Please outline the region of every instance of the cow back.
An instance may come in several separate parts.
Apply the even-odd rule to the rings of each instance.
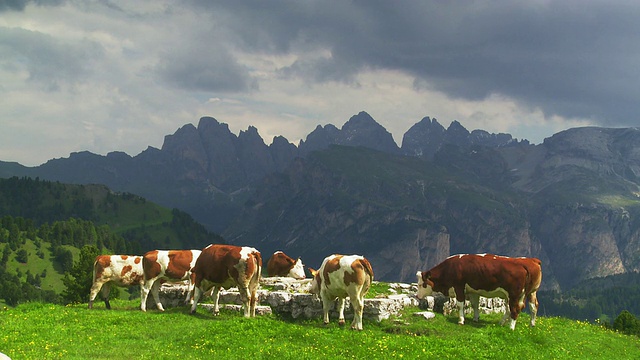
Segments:
[[[103,283],[108,282],[112,282],[120,286],[129,286],[139,284],[143,281],[142,256],[120,255],[98,255],[94,263],[93,278],[93,283],[99,282]]]
[[[451,288],[468,286],[476,290],[492,291],[498,288],[506,288],[511,286],[524,287],[524,281],[528,278],[528,273],[522,264],[516,262],[508,261],[503,257],[487,254],[480,255],[472,254],[455,255],[447,259],[432,269],[428,273],[433,283],[433,290],[440,293],[447,294]]]
[[[204,279],[215,284],[225,284],[232,280],[236,280],[242,275],[246,277],[251,277],[256,273],[260,273],[262,266],[262,259],[260,253],[255,249],[230,245],[224,245],[214,244],[203,249],[196,263],[193,271],[196,275],[196,286]]]

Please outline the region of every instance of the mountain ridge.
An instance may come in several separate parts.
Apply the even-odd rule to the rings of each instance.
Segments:
[[[101,156],[86,152],[72,153],[68,159],[53,159],[38,167],[27,168],[14,163],[0,163],[0,176],[17,175],[74,183],[103,183],[115,190],[138,194],[162,205],[181,209],[231,242],[259,247],[265,254],[282,249],[315,262],[326,252],[348,250],[370,256],[382,279],[411,281],[416,270],[423,270],[455,252],[493,252],[514,256],[537,256],[543,260],[546,288],[567,288],[588,278],[640,270],[640,147],[640,129],[578,128],[561,131],[536,146],[507,134],[491,134],[483,130],[469,131],[456,120],[445,129],[436,119],[424,118],[405,132],[401,146],[396,145],[391,134],[365,112],[358,113],[339,128],[331,124],[316,127],[298,147],[279,135],[267,146],[253,125],[235,136],[226,125],[211,117],[202,117],[197,127],[189,123],[166,137],[161,150],[152,147],[133,157],[117,151]]]

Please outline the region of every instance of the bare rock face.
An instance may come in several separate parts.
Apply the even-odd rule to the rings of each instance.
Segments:
[[[366,112],[362,112],[351,117],[340,129],[330,124],[323,127],[319,125],[314,131],[307,136],[307,140],[301,142],[299,147],[301,155],[305,155],[313,151],[324,149],[332,145],[359,146],[394,154],[399,153],[399,149],[392,136],[385,128],[378,123]]]

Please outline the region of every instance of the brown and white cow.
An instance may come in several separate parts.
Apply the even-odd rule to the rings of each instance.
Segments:
[[[146,302],[150,291],[156,304],[158,310],[165,311],[159,299],[159,289],[162,283],[167,282],[173,282],[188,281],[188,289],[185,303],[189,301],[190,293],[192,289],[191,274],[192,269],[201,252],[200,250],[153,250],[144,254],[142,261],[142,266],[144,274],[144,282],[141,292],[141,310],[146,312]]]
[[[509,314],[511,318],[510,329],[515,329],[517,318],[524,305],[527,284],[531,283],[529,271],[523,262],[515,261],[511,258],[487,254],[465,254],[451,256],[428,271],[417,273],[418,283],[418,290],[417,297],[421,299],[435,291],[456,298],[459,311],[459,324],[464,324],[464,306],[465,298],[469,297],[473,302],[477,302],[477,296],[492,297],[499,297],[507,300],[509,308],[500,323],[504,324]],[[474,308],[474,321],[478,318],[478,311]]]
[[[296,261],[281,251],[276,251],[269,260],[267,264],[267,272],[270,277],[278,276],[283,277],[291,277],[297,279],[305,279],[306,277],[304,270],[304,266],[299,257]]]
[[[257,302],[256,291],[259,285],[262,268],[262,258],[260,252],[254,248],[225,245],[211,244],[202,251],[193,269],[194,277],[194,299],[191,309],[193,315],[196,311],[197,303],[202,295],[213,288],[212,296],[214,300],[214,315],[219,314],[219,292],[221,288],[227,289],[237,285],[243,305],[245,317],[254,317]]]
[[[121,255],[100,255],[96,257],[93,268],[93,281],[90,293],[89,303],[88,308],[92,309],[94,301],[99,291],[101,292],[107,309],[110,309],[109,296],[111,285],[129,287],[135,285],[142,285],[144,280],[141,256]]]
[[[364,305],[364,297],[369,289],[374,277],[373,271],[368,260],[362,256],[356,255],[343,255],[335,254],[325,258],[319,270],[309,269],[313,276],[311,284],[311,293],[319,296],[323,304],[324,323],[329,324],[329,310],[333,301],[338,297],[339,324],[344,326],[344,303],[347,296],[350,298],[351,305],[354,310],[354,317],[351,327],[352,329],[363,330],[362,320]]]
[[[506,261],[513,261],[523,266],[527,269],[528,275],[525,285],[525,299],[528,300],[531,314],[530,326],[535,326],[538,306],[537,296],[537,292],[541,284],[542,279],[541,260],[534,258],[518,257],[514,258],[496,255],[496,257],[503,259]],[[467,298],[469,299],[474,311],[474,316],[473,320],[477,322],[479,319],[479,299],[480,295],[476,292],[467,292]],[[509,317],[511,309],[507,308],[500,324],[504,324]]]

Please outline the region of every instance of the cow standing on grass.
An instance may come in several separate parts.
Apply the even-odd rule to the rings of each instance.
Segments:
[[[212,296],[214,300],[214,315],[219,314],[219,292],[221,288],[227,289],[234,286],[238,287],[243,306],[245,317],[254,317],[257,301],[256,292],[259,284],[262,268],[262,260],[260,252],[253,248],[228,245],[216,245],[212,244],[203,249],[193,269],[194,277],[194,299],[191,309],[192,314],[196,313],[197,304],[202,294],[213,288]]]
[[[507,302],[509,307],[507,312],[501,321],[501,326],[505,323],[509,315],[511,316],[510,329],[515,329],[517,318],[523,307],[528,284],[537,289],[540,285],[533,286],[534,282],[524,261],[515,261],[511,258],[487,254],[467,254],[451,256],[428,271],[417,273],[418,283],[418,290],[417,297],[421,299],[435,291],[456,298],[459,311],[459,324],[464,324],[464,303],[467,296],[477,304],[479,296],[504,298]],[[474,320],[478,320],[478,312],[475,308]]]
[[[191,271],[197,260],[201,252],[200,250],[154,250],[146,253],[143,257],[142,262],[142,266],[144,274],[144,282],[141,292],[141,310],[146,312],[146,302],[150,291],[159,311],[165,311],[161,303],[159,297],[159,289],[162,283],[167,281],[172,282],[188,281],[188,289],[185,303],[189,302],[193,285],[191,279]]]
[[[519,257],[515,258],[501,256],[495,256],[495,257],[505,261],[512,261],[525,267],[528,273],[524,291],[525,299],[528,300],[531,313],[530,325],[535,327],[538,306],[537,295],[537,291],[540,287],[542,278],[541,263],[540,259],[534,258]],[[469,299],[474,311],[474,317],[473,319],[476,323],[479,319],[479,301],[480,293],[471,291],[467,293],[467,298]],[[504,315],[500,322],[502,325],[506,322],[510,315],[510,309],[508,306]],[[496,296],[501,298],[507,299],[501,296]]]
[[[138,285],[142,286],[144,280],[141,256],[119,255],[100,255],[96,257],[93,268],[93,278],[88,307],[92,309],[94,301],[99,291],[102,295],[107,309],[111,309],[109,301],[109,297],[110,289],[112,285],[127,287]]]
[[[364,304],[364,297],[369,289],[374,277],[373,271],[368,260],[361,256],[357,255],[352,255],[348,256],[335,254],[324,259],[323,263],[318,271],[308,268],[313,276],[311,284],[311,293],[319,296],[323,304],[324,325],[329,323],[329,310],[333,301],[338,297],[339,325],[345,325],[344,311],[345,299],[348,295],[354,312],[354,318],[350,328],[362,331],[363,327],[362,322]]]
[[[296,261],[281,251],[276,251],[269,260],[267,264],[267,272],[270,277],[278,276],[283,277],[291,277],[299,280],[307,278],[304,271],[304,266],[299,257]]]

